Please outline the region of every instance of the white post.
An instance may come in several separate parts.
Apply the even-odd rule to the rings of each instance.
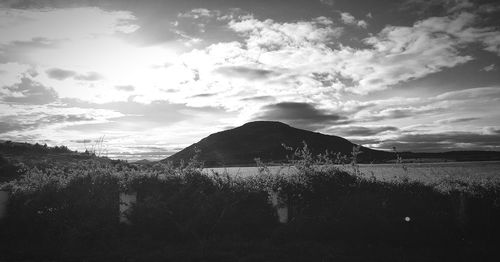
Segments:
[[[459,225],[460,226],[462,230],[464,230],[467,224],[467,219],[468,221],[467,214],[467,198],[465,193],[461,192],[460,193],[459,198],[458,213],[458,217],[457,217]]]
[[[119,207],[119,215],[120,223],[131,224],[130,220],[128,219],[128,215],[131,213],[133,205],[137,202],[137,195],[136,191],[131,193],[120,193],[119,196],[119,202],[120,200]]]
[[[275,209],[276,207],[278,218],[280,223],[286,224],[288,221],[288,210],[287,201],[286,197],[280,196],[278,192],[272,191],[271,191],[270,195],[270,199],[272,204]]]
[[[9,199],[9,192],[7,191],[0,190],[0,219],[4,218],[6,216],[7,212],[7,207]]]

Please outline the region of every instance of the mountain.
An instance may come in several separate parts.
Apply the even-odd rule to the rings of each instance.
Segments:
[[[304,140],[314,155],[323,153],[327,150],[330,152],[339,152],[344,155],[350,156],[355,144],[341,137],[323,134],[295,128],[280,122],[266,121],[257,121],[248,123],[236,128],[212,134],[198,142],[163,160],[164,161],[170,161],[177,165],[182,160],[187,161],[195,155],[196,148],[200,150],[199,156],[206,166],[224,166],[251,165],[255,164],[255,158],[259,158],[265,162],[283,162],[292,153],[284,148],[282,144],[294,148],[302,148]],[[364,152],[357,157],[361,162],[384,161],[395,158],[395,154],[390,152],[374,150],[362,146],[359,151]]]

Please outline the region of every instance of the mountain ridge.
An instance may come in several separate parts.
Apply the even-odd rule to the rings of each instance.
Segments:
[[[294,148],[301,148],[304,141],[314,155],[323,153],[327,150],[334,153],[338,152],[349,157],[355,144],[344,138],[296,128],[284,123],[276,121],[253,121],[234,128],[214,133],[187,147],[173,155],[160,161],[165,162],[171,162],[176,165],[183,161],[189,161],[199,149],[199,160],[203,161],[207,167],[226,166],[255,166],[255,158],[259,158],[263,161],[269,163],[281,163],[286,161],[291,152],[286,150],[283,145]],[[399,152],[398,155],[405,161],[411,162],[466,161],[495,161],[500,160],[500,152],[494,151],[474,151],[452,151],[432,153],[424,152]],[[360,145],[360,153],[358,159],[360,163],[386,163],[396,161],[397,155],[393,152],[371,149]]]
[[[187,161],[195,155],[196,149],[200,149],[199,156],[200,160],[204,161],[207,166],[221,166],[242,165],[255,164],[254,158],[259,158],[265,162],[284,162],[290,153],[283,146],[283,144],[289,147],[296,148],[301,148],[304,141],[315,155],[323,153],[327,150],[330,152],[339,152],[344,155],[350,155],[355,144],[341,137],[314,132],[293,127],[284,123],[275,121],[254,121],[235,128],[214,133],[204,138],[162,161],[170,161],[177,165],[182,161]],[[394,154],[390,152],[376,150],[364,147],[360,147],[360,161],[367,162],[386,160],[394,158]]]

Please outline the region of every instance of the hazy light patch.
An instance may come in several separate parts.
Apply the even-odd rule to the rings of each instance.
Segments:
[[[102,103],[112,101],[126,101],[130,95],[115,89],[114,86],[135,86],[134,95],[150,97],[150,101],[158,99],[162,94],[159,89],[165,86],[172,86],[178,76],[175,72],[171,74],[167,73],[173,68],[157,67],[163,64],[176,61],[176,53],[167,47],[159,46],[139,47],[128,44],[122,40],[110,37],[68,43],[55,50],[43,50],[32,57],[38,61],[51,61],[51,67],[60,68],[68,72],[76,72],[62,82],[47,76],[40,76],[41,81],[50,84],[58,93],[61,98],[77,98],[89,101],[98,101]]]

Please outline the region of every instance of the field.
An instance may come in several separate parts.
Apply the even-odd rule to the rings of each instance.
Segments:
[[[371,167],[355,164],[333,165],[304,151],[296,151],[295,158],[289,162],[295,172],[274,172],[285,167],[271,167],[257,161],[256,175],[235,175],[228,172],[209,172],[195,159],[180,167],[159,163],[148,165],[134,164],[91,157],[73,162],[46,162],[40,166],[26,166],[21,177],[1,185],[2,189],[10,194],[4,218],[0,222],[1,239],[0,260],[9,261],[367,261],[496,261],[500,234],[500,186],[496,179],[442,179],[424,182],[411,179],[412,167],[396,164],[384,167],[392,170],[389,177],[399,172],[403,173],[402,178],[385,179],[376,173],[386,173],[383,168],[363,175]]]
[[[355,166],[348,164],[333,166],[346,172],[358,174],[361,178],[372,179],[384,182],[397,182],[403,180],[422,183],[444,189],[443,184],[456,184],[459,182],[465,184],[481,184],[487,187],[489,185],[500,184],[500,161],[477,161],[473,162],[446,162],[390,164],[359,164]],[[226,167],[224,168],[206,168],[202,171],[207,174],[216,173],[226,173],[232,176],[245,177],[259,175],[259,167]],[[282,165],[278,166],[267,166],[271,174],[290,174],[297,173],[299,170],[294,165]],[[320,170],[327,167],[319,167]]]

